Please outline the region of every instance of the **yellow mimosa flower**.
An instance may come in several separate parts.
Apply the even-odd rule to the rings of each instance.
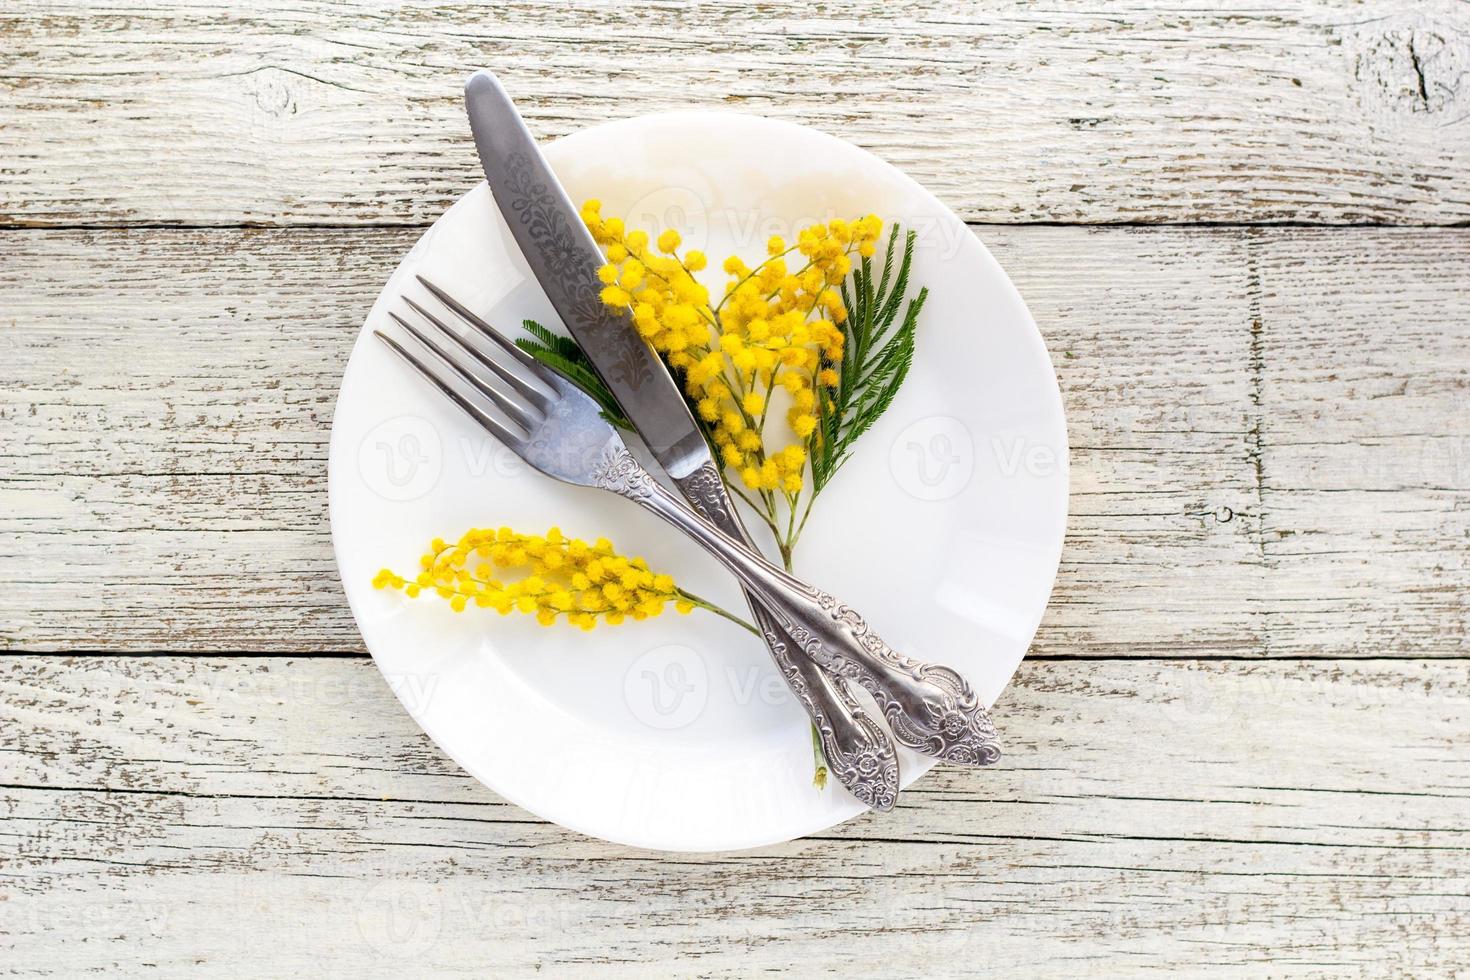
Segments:
[[[592,542],[566,537],[554,526],[544,535],[522,535],[504,527],[494,531],[470,528],[453,546],[436,537],[421,561],[423,569],[413,582],[385,567],[371,580],[375,588],[399,590],[414,598],[426,587],[445,600],[455,612],[463,612],[471,604],[507,615],[513,611],[534,615],[543,626],[563,622],[588,630],[601,621],[613,624],[656,616],[671,602],[682,615],[700,607],[754,630],[743,620],[677,586],[671,576],[652,572],[643,558],[620,555],[604,537]],[[518,579],[497,577],[497,568],[524,574]]]

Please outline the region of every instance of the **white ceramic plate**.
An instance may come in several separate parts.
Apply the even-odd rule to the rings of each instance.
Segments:
[[[404,292],[424,298],[413,274],[427,274],[491,321],[511,331],[527,316],[558,326],[482,183],[447,211],[404,258],[371,311],[348,364],[336,409],[330,451],[330,520],[344,587],[368,649],[408,711],[449,756],[502,796],[566,827],[616,842],[669,850],[725,850],[783,841],[830,827],[862,811],[838,785],[814,789],[808,723],[757,640],[721,619],[699,612],[584,632],[477,609],[455,615],[440,600],[375,591],[369,581],[382,565],[411,573],[430,538],[454,539],[470,526],[502,526],[539,534],[554,524],[576,537],[606,536],[695,592],[741,610],[740,593],[710,559],[630,503],[592,490],[562,485],[531,471],[406,370],[370,336]],[[930,288],[907,386],[818,502],[798,550],[796,572],[862,610],[894,648],[962,670],[987,702],[995,701],[1022,658],[1042,615],[1058,564],[1067,500],[1067,444],[1062,407],[1050,360],[1023,301],[989,253],[947,208],[896,169],[846,142],[794,125],[733,113],[674,113],[611,123],[558,140],[546,152],[575,202],[595,196],[632,226],[675,226],[717,266],[731,251],[758,261],[771,233],[791,238],[806,223],[874,212],[920,233],[912,282]],[[904,786],[925,773],[932,763],[900,749]],[[707,282],[717,294],[725,278],[716,271]]]

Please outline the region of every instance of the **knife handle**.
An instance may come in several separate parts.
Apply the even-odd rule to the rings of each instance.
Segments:
[[[802,654],[838,676],[853,679],[876,698],[898,741],[918,752],[957,764],[976,766],[990,765],[1000,757],[999,738],[985,708],[964,678],[950,667],[917,661],[893,651],[866,623],[858,613],[829,594],[804,583],[747,549],[743,544],[694,513],[684,502],[658,484],[621,445],[607,448],[612,457],[600,467],[601,486],[633,500],[690,537],[729,569],[773,616],[780,631],[766,631],[768,645],[786,644],[781,633],[790,638],[789,654]]]

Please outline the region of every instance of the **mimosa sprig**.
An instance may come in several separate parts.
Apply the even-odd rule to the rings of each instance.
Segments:
[[[600,202],[588,201],[581,215],[609,259],[601,271],[603,303],[630,313],[633,323],[679,378],[690,406],[730,476],[731,487],[770,528],[787,569],[814,500],[846,461],[854,444],[896,397],[913,360],[915,330],[928,290],[907,299],[915,235],[893,228],[879,270],[873,261],[883,225],[876,216],[820,223],[801,230],[794,245],[774,236],[766,244],[767,257],[753,268],[734,255],[721,265],[728,279],[718,304],[695,275],[707,267],[706,255],[694,249],[680,253],[681,238],[674,229],[661,230],[651,244],[649,232],[627,229],[619,218],[602,216]],[[523,350],[572,377],[600,402],[609,421],[628,426],[589,361],[573,342],[529,320]],[[771,417],[778,406],[784,407],[785,427]]]
[[[453,610],[460,613],[470,606],[493,609],[503,616],[515,612],[533,615],[544,626],[562,622],[590,631],[600,622],[612,625],[659,616],[670,603],[683,615],[702,608],[756,633],[754,626],[726,610],[677,586],[671,576],[653,572],[642,557],[624,557],[603,537],[592,542],[564,536],[555,526],[544,535],[525,535],[504,527],[497,529],[470,528],[454,545],[436,537],[420,558],[420,570],[411,580],[385,567],[373,580],[374,587],[397,589],[414,598],[427,591],[447,601]]]

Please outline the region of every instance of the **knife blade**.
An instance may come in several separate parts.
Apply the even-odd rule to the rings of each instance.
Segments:
[[[476,147],[490,188],[533,273],[552,304],[665,471],[676,480],[691,473],[713,457],[677,385],[647,343],[628,327],[627,316],[602,304],[597,273],[605,258],[560,184],[548,168],[530,134],[498,80],[488,72],[476,72],[466,84],[466,104]]]
[[[732,503],[706,441],[672,375],[630,323],[628,316],[603,304],[597,274],[605,259],[498,79],[485,70],[474,73],[465,85],[466,107],[477,151],[493,196],[532,271],[553,306],[655,458],[699,514],[728,535],[754,549]],[[757,603],[750,605],[778,669],[813,721],[832,775],[865,805],[882,811],[893,808],[899,789],[898,764],[892,741],[842,683],[817,666]]]

